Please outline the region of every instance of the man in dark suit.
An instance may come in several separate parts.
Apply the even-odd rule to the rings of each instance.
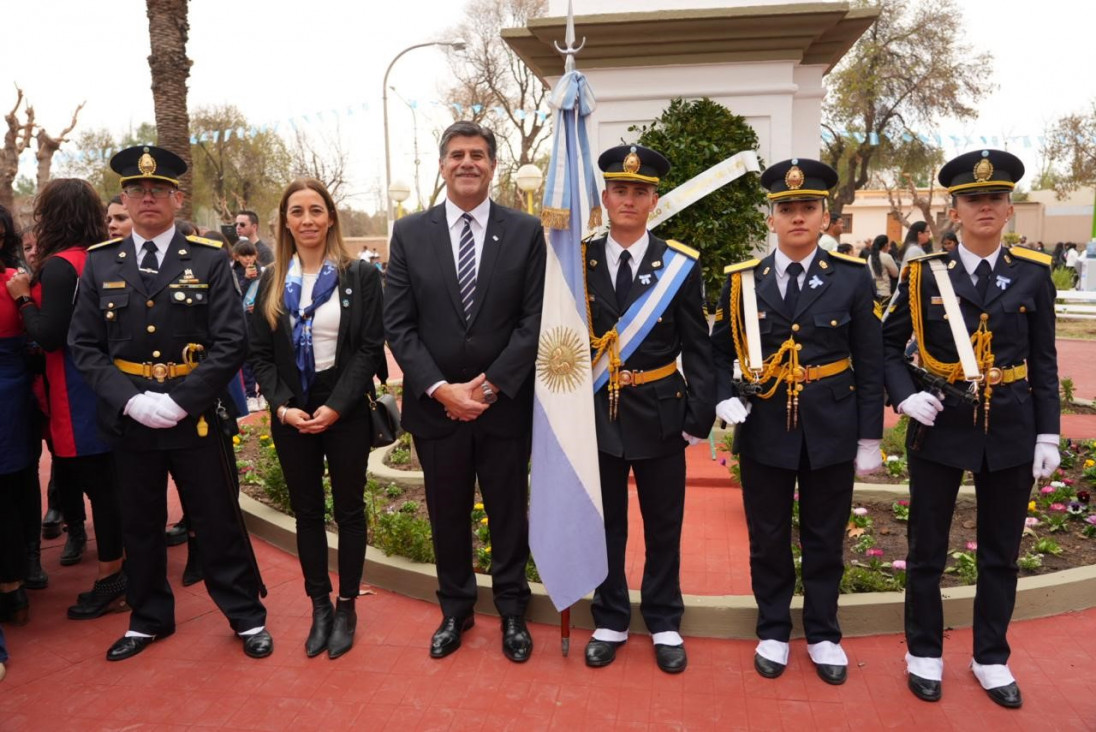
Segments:
[[[431,640],[431,657],[442,658],[460,647],[462,633],[472,626],[477,590],[473,570],[470,517],[477,480],[491,529],[492,557],[491,568],[495,605],[502,618],[504,655],[517,663],[529,659],[533,644],[523,618],[530,593],[524,571],[529,556],[527,502],[533,395],[532,373],[537,350],[546,248],[539,220],[496,204],[487,197],[497,161],[494,133],[472,122],[456,122],[445,131],[440,142],[440,171],[448,189],[445,203],[395,222],[385,288],[385,330],[389,345],[404,374],[403,426],[414,438],[423,470],[434,544],[443,621]]]
[[[122,199],[133,221],[132,235],[90,247],[68,336],[74,361],[99,398],[99,424],[112,442],[118,475],[129,588],[126,599],[133,610],[129,631],[108,650],[107,660],[121,660],[137,654],[155,640],[175,632],[174,601],[166,576],[166,484],[169,469],[185,501],[191,527],[200,539],[198,557],[209,593],[242,640],[245,653],[257,659],[271,654],[274,642],[265,627],[266,611],[259,599],[260,579],[238,511],[230,442],[214,412],[222,395],[243,362],[247,346],[246,326],[235,280],[218,242],[177,233],[174,218],[183,201],[177,180],[187,167],[174,153],[150,145],[125,149],[112,157],[111,168],[121,175]]]
[[[635,144],[605,150],[598,162],[607,183],[601,199],[611,226],[609,235],[590,242],[587,248],[587,290],[594,350],[604,352],[595,364],[595,413],[608,559],[608,576],[596,590],[592,608],[596,629],[584,652],[587,666],[602,667],[613,662],[617,648],[627,640],[631,609],[624,564],[628,529],[628,475],[634,472],[644,527],[646,558],[641,588],[641,613],[653,639],[658,667],[669,674],[684,671],[688,662],[679,628],[684,608],[680,585],[680,546],[685,494],[685,446],[698,443],[708,435],[714,418],[714,389],[711,352],[702,300],[698,252],[677,242],[667,242],[647,232],[647,221],[658,200],[657,185],[671,164],[659,153]],[[598,362],[614,360],[619,355],[620,369],[613,366],[599,379]],[[684,375],[676,367],[681,355]],[[637,329],[647,335],[629,336]]]
[[[795,582],[791,532],[794,495],[798,489],[804,594],[803,629],[817,674],[830,685],[846,681],[848,660],[840,645],[842,634],[837,618],[839,586],[844,571],[843,539],[851,508],[854,474],[879,469],[883,418],[882,338],[874,307],[874,284],[863,259],[824,250],[817,245],[818,232],[830,218],[825,208],[826,193],[838,182],[835,170],[820,162],[798,157],[771,165],[760,178],[772,208],[767,222],[777,238],[777,249],[766,257],[729,266],[712,334],[717,369],[717,417],[736,425],[734,450],[738,457],[749,536],[752,589],[758,605],[756,671],[765,678],[781,676],[787,664],[792,623],[790,608]],[[737,385],[732,377],[737,358],[744,378]],[[745,313],[756,307],[756,319],[750,324]],[[750,337],[757,337],[751,354]]]
[[[953,250],[912,260],[883,325],[886,387],[891,403],[912,419],[906,440],[911,490],[905,616],[908,686],[917,697],[930,702],[941,698],[943,618],[939,581],[947,560],[949,531],[958,488],[964,471],[972,472],[977,496],[977,586],[974,604],[974,645],[971,669],[994,702],[1013,709],[1022,705],[1021,693],[1007,664],[1011,652],[1006,637],[1015,600],[1018,555],[1033,479],[1047,479],[1059,465],[1060,406],[1055,341],[1055,288],[1050,276],[1051,257],[1023,247],[1002,248],[1002,231],[1013,214],[1010,193],[1025,171],[1018,157],[1000,150],[977,150],[958,156],[940,169],[939,182],[953,194],[949,217],[961,227],[962,242]],[[912,333],[916,339],[920,363],[926,370],[966,391],[968,378],[977,385],[978,405],[926,389],[912,377],[903,353]],[[970,339],[970,367],[964,367],[951,324],[962,320],[961,340]]]

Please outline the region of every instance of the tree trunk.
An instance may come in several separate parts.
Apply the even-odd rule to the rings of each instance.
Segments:
[[[67,137],[75,127],[79,113],[86,102],[82,102],[75,110],[70,125],[55,137],[50,136],[45,129],[40,127],[36,136],[37,144],[36,158],[37,162],[37,190],[41,191],[50,178],[52,159],[63,143],[68,141]]]
[[[181,189],[187,194],[179,217],[191,218],[191,203],[190,199],[192,174],[191,167],[189,120],[187,105],[187,81],[192,63],[186,56],[186,44],[188,37],[188,0],[146,0],[151,49],[149,64],[151,72],[158,145],[180,156],[189,168],[180,181]]]
[[[11,110],[5,117],[7,128],[4,137],[4,143],[0,151],[0,204],[9,210],[14,217],[14,182],[18,174],[19,156],[30,144],[35,117],[33,108],[28,105],[26,109],[26,121],[21,123],[18,118],[18,110],[24,100],[23,91],[17,86],[17,99]]]

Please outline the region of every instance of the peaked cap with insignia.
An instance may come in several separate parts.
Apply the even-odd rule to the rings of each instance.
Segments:
[[[829,191],[838,183],[838,174],[832,167],[819,161],[805,158],[793,158],[770,165],[761,175],[760,184],[769,191],[767,198],[770,202],[820,199],[827,198]]]
[[[621,181],[651,184],[657,186],[661,178],[669,172],[671,166],[668,160],[657,151],[638,145],[621,145],[606,150],[599,156],[598,165],[606,181]]]
[[[993,149],[983,149],[962,154],[948,161],[939,171],[938,180],[953,195],[970,195],[997,192],[1011,192],[1019,180],[1023,177],[1025,170],[1023,162],[1017,157],[1009,152]]]
[[[165,149],[149,145],[138,145],[121,150],[112,157],[110,163],[110,168],[121,176],[120,185],[124,186],[131,181],[148,180],[164,181],[178,187],[180,178],[187,171],[187,165],[179,156]]]

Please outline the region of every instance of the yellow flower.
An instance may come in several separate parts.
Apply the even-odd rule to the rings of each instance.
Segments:
[[[1096,460],[1091,459],[1087,459],[1084,463],[1084,468],[1090,468],[1096,465]]]
[[[474,505],[474,509],[477,510],[484,510],[484,504],[482,503],[475,503]]]
[[[260,441],[266,441],[270,439],[270,436],[267,434],[263,434],[259,436]]]
[[[232,438],[232,441],[234,445],[239,445],[241,444],[241,440],[239,436],[235,434]]]
[[[491,553],[492,549],[491,546],[488,546],[483,550],[487,553]]]
[[[1036,512],[1036,502],[1033,500],[1029,502],[1028,507],[1028,511],[1032,513]]]
[[[880,450],[882,459],[884,461],[888,460],[887,459],[887,454],[882,449]]]
[[[488,523],[488,518],[486,517],[484,517],[480,520],[480,524],[483,525],[487,525]]]

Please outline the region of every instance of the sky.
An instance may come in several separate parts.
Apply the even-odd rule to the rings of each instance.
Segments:
[[[351,158],[354,196],[348,202],[356,208],[375,209],[384,177],[382,82],[386,67],[401,50],[418,43],[453,38],[446,32],[460,22],[464,4],[458,0],[411,0],[400,3],[324,0],[305,1],[192,0],[190,4],[190,108],[231,103],[240,107],[251,124],[291,134],[294,125],[321,138],[339,135]],[[119,0],[96,4],[80,0],[40,0],[4,5],[5,40],[0,44],[0,109],[6,115],[15,99],[14,83],[20,85],[35,109],[38,121],[53,135],[69,123],[74,106],[86,99],[77,130],[106,127],[118,136],[154,117],[148,65],[149,42],[144,0]],[[995,90],[980,105],[979,119],[964,123],[944,121],[938,131],[949,146],[955,134],[963,150],[991,143],[993,136],[1022,158],[1031,172],[1039,168],[1038,138],[1052,122],[1065,114],[1085,111],[1096,97],[1096,74],[1091,73],[1091,28],[1084,20],[1087,6],[1075,0],[960,0],[968,47],[992,52]],[[393,177],[412,182],[416,136],[422,162],[420,179],[427,195],[436,167],[432,133],[449,118],[436,105],[449,74],[444,53],[435,47],[411,50],[391,68],[388,106]],[[576,14],[582,15],[582,0],[574,0]]]

